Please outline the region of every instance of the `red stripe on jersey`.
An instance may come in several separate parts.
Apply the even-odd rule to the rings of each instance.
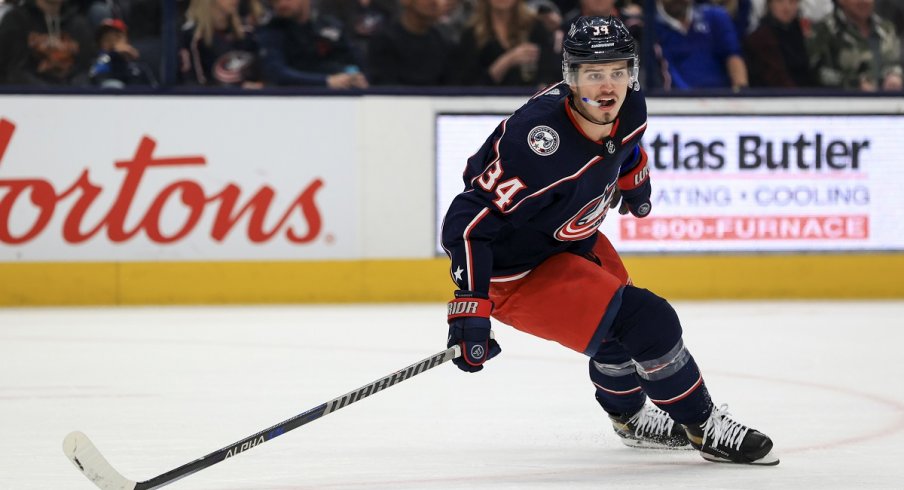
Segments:
[[[464,230],[463,236],[465,248],[467,276],[468,280],[466,289],[470,290],[474,290],[473,264],[473,260],[470,241],[469,238],[470,233],[475,226],[489,213],[489,208],[484,208],[481,212],[480,211]]]
[[[622,143],[623,145],[632,139],[636,136],[641,132],[646,129],[647,125],[646,121],[631,133],[623,138]]]
[[[564,182],[578,178],[589,168],[596,163],[602,160],[602,156],[596,156],[589,161],[576,173],[561,179],[527,196],[517,203],[512,207],[503,213],[507,214],[512,212],[516,209],[524,202],[532,198],[540,195],[552,188]]]
[[[617,131],[620,122],[620,118],[616,117],[615,122],[614,120],[613,126],[609,134],[609,138],[613,138],[615,135]]]

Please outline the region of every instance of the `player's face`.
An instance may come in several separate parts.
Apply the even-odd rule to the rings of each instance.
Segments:
[[[628,62],[623,60],[606,63],[594,64],[582,64],[578,68],[575,84],[572,88],[575,95],[574,103],[581,109],[580,113],[585,117],[598,124],[607,124],[613,122],[623,104],[627,94],[630,78]]]

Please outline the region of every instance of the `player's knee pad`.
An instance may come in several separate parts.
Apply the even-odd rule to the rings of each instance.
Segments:
[[[627,350],[630,355],[638,364],[638,373],[643,377],[648,364],[655,368],[656,363],[668,363],[681,356],[686,354],[681,338],[682,329],[676,312],[666,300],[645,289],[625,285],[622,296],[621,306],[613,321],[612,334]]]

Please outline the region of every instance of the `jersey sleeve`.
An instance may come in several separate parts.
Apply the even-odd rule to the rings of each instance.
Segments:
[[[454,199],[447,212],[442,227],[442,245],[451,260],[450,272],[453,280],[460,289],[488,293],[493,264],[491,242],[507,229],[521,225],[550,203],[554,192],[547,192],[540,156],[530,149],[526,131],[515,128],[505,120],[476,154],[470,158],[464,176],[466,189]]]
[[[625,132],[621,142],[625,146],[632,147],[628,156],[620,165],[618,185],[620,189],[633,188],[640,184],[630,185],[625,177],[633,174],[646,173],[647,156],[641,142],[647,128],[647,110],[644,97],[642,92],[634,92],[631,99],[631,107],[625,112],[631,115],[631,119],[625,122]]]
[[[642,93],[638,92],[633,94],[631,111],[632,119],[626,122],[626,134],[622,138],[622,144],[631,149],[620,166],[617,186],[632,215],[639,218],[646,217],[651,209],[651,203],[652,187],[650,181],[648,160],[646,152],[642,146],[641,141],[647,126],[647,116],[645,103]]]

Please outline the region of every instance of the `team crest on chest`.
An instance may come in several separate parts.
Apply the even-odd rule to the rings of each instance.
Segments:
[[[604,220],[609,207],[608,205],[613,196],[615,189],[615,182],[607,186],[603,195],[597,197],[586,204],[573,216],[565,223],[557,229],[554,235],[557,240],[562,241],[575,241],[587,238],[595,234],[597,230]]]
[[[557,132],[548,126],[536,126],[528,133],[528,143],[532,151],[541,156],[547,156],[552,154],[558,149],[560,140]]]
[[[614,143],[611,139],[607,142],[606,147],[607,149],[610,154],[613,154],[615,151],[615,145]]]

